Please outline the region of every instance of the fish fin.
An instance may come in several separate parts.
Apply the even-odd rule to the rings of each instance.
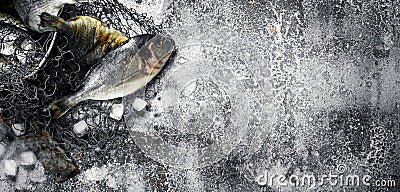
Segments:
[[[65,20],[57,16],[52,15],[46,12],[42,12],[44,13],[41,13],[39,17],[40,17],[40,22],[39,27],[41,27],[47,29],[55,30],[60,29],[62,25],[65,21]]]
[[[69,110],[77,104],[76,102],[72,102],[67,98],[69,97],[64,97],[60,99],[53,102],[49,105],[49,108],[52,114],[52,116],[54,119],[58,119],[59,118],[63,115]]]
[[[141,78],[142,76],[143,78],[143,72],[142,72],[138,70],[138,71],[135,72],[127,76],[119,83],[115,85],[116,87],[129,82],[132,82]]]
[[[136,72],[124,78],[122,82],[114,86],[117,87],[123,85],[123,84],[127,84],[132,82],[139,81],[144,80],[142,79],[146,78],[146,82],[145,82],[144,86],[152,80],[153,79],[149,78],[151,75],[141,70],[140,71],[136,71]]]

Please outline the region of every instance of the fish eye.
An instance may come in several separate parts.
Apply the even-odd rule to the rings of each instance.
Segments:
[[[160,48],[163,44],[162,40],[161,42],[160,40],[156,45],[156,47]]]

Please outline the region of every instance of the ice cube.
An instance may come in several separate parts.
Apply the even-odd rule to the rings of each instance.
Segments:
[[[85,171],[84,175],[86,178],[86,180],[93,181],[100,181],[106,178],[106,177],[109,173],[109,168],[105,166],[101,167],[93,167]]]
[[[138,111],[141,111],[146,107],[147,103],[145,100],[139,98],[135,98],[135,99],[133,103],[133,108]]]
[[[31,151],[25,151],[27,152],[23,152],[20,154],[21,160],[21,165],[32,165],[36,162],[36,158],[35,154]]]
[[[16,176],[17,172],[17,167],[18,169],[17,163],[13,160],[5,160],[4,163],[4,171],[6,174],[7,175]]]
[[[123,105],[121,104],[114,104],[113,106],[112,104],[110,115],[110,117],[114,119],[119,120],[122,118],[123,112]]]
[[[7,152],[7,147],[4,143],[0,143],[0,158],[4,153],[5,155],[6,150]]]
[[[13,132],[16,136],[20,136],[25,133],[25,129],[24,124],[13,124],[12,127]]]
[[[84,120],[79,121],[78,123],[74,124],[73,130],[75,134],[79,137],[83,136],[87,131],[88,130],[88,126]]]

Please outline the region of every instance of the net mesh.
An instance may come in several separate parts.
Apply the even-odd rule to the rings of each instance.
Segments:
[[[47,107],[53,101],[76,91],[80,86],[87,71],[74,61],[74,56],[68,46],[68,38],[57,33],[57,38],[54,39],[54,45],[46,62],[35,74],[30,77],[26,78],[26,74],[20,71],[28,69],[28,72],[33,72],[31,68],[18,64],[9,69],[10,73],[1,70],[0,103],[0,116],[11,121],[24,123],[48,131],[62,146],[66,152],[79,153],[84,149],[93,148],[104,148],[119,139],[116,134],[123,130],[124,124],[120,121],[112,119],[109,114],[113,103],[121,103],[121,99],[106,101],[87,101],[81,103],[60,119],[53,120]],[[161,33],[161,27],[154,24],[151,17],[144,14],[140,14],[115,0],[103,0],[99,1],[83,2],[76,5],[66,5],[60,16],[65,19],[80,15],[94,16],[130,37],[141,34],[152,33]],[[49,34],[31,34],[21,29],[9,27],[7,23],[0,21],[1,36],[20,35],[34,44],[33,51],[25,54],[26,62],[34,67],[38,61],[42,58],[49,47],[53,36]],[[84,137],[78,137],[72,130],[74,124],[84,119],[90,130]],[[22,44],[16,44],[15,51],[23,49]],[[0,42],[0,46],[6,46],[7,42],[2,38]],[[18,53],[12,53],[11,57],[16,57]]]

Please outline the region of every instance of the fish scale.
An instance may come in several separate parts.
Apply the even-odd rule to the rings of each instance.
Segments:
[[[69,38],[69,45],[71,50],[75,57],[81,64],[91,66],[98,62],[103,56],[116,47],[124,42],[128,39],[124,34],[96,18],[89,16],[77,16],[65,21],[61,18],[47,13],[41,13],[41,26],[61,32]]]
[[[76,35],[75,37],[86,41],[85,45],[93,45],[98,41],[102,42],[101,43],[102,50],[105,50],[107,46],[113,47],[117,44],[119,44],[123,42],[128,39],[125,36],[125,35],[111,27],[109,27],[104,23],[100,21],[96,18],[87,16],[80,16],[67,20],[69,24],[74,30]],[[109,38],[102,38],[107,37]]]

